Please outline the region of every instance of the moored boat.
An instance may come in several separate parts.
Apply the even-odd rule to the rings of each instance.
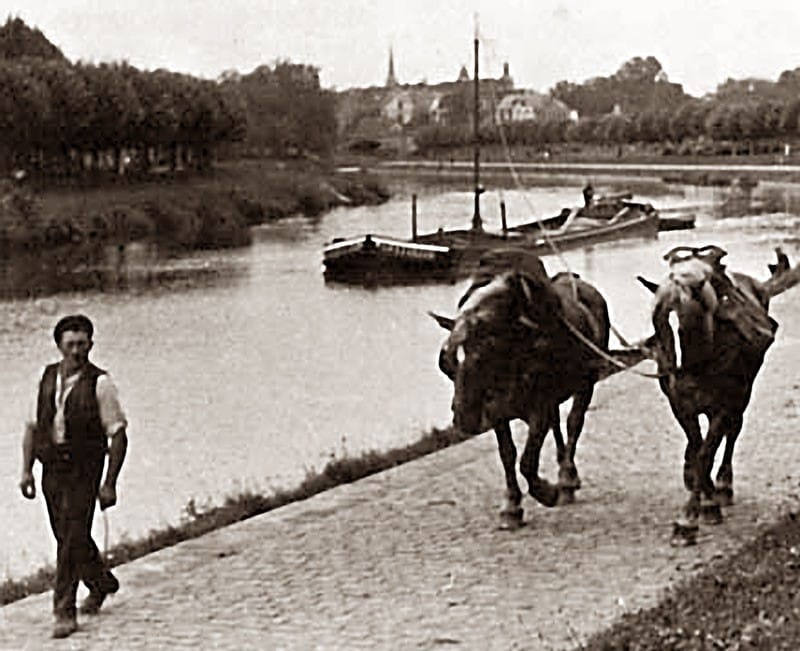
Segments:
[[[580,209],[563,211],[558,216],[511,227],[495,234],[482,229],[442,230],[406,240],[369,234],[347,239],[336,239],[323,250],[325,281],[372,285],[454,282],[473,273],[481,256],[489,250],[504,248],[517,248],[543,255],[624,239],[656,237],[659,229],[659,215],[651,205],[630,202],[609,219],[584,217]]]
[[[378,284],[446,281],[453,277],[455,263],[457,257],[451,247],[420,243],[388,237],[368,234],[352,238],[335,240],[324,249],[324,274],[326,280],[367,285]]]

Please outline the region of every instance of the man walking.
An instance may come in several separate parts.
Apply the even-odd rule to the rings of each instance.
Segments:
[[[71,315],[63,318],[56,324],[53,335],[63,359],[45,368],[39,384],[35,413],[26,425],[23,440],[23,464],[20,488],[26,498],[35,499],[36,491],[32,470],[36,458],[42,463],[42,488],[53,533],[57,542],[53,638],[67,637],[77,630],[76,609],[76,594],[79,581],[83,581],[90,591],[81,608],[81,614],[97,614],[107,595],[117,591],[120,583],[107,568],[91,535],[95,500],[103,510],[117,503],[116,484],[127,450],[126,418],[120,406],[115,386],[107,373],[89,361],[89,353],[92,347],[93,325],[85,315]],[[101,482],[106,453],[109,459],[105,479]]]

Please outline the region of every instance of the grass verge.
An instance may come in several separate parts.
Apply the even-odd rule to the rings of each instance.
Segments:
[[[193,507],[185,509],[189,517],[182,523],[151,531],[141,539],[121,542],[109,549],[109,562],[112,567],[125,563],[189,539],[195,538],[217,529],[307,498],[334,487],[351,482],[405,463],[471,438],[452,428],[434,428],[411,444],[384,452],[370,451],[358,456],[331,460],[320,472],[310,473],[299,486],[267,495],[247,492],[227,497],[223,504],[199,512]],[[53,567],[46,567],[22,579],[8,579],[0,585],[0,606],[52,588],[54,577]]]
[[[594,636],[579,649],[586,651],[703,650],[796,649],[800,640],[800,514],[790,512],[732,555],[714,560],[698,575],[681,583],[669,592],[655,607],[625,615],[611,628]]]
[[[344,174],[316,163],[263,160],[237,160],[221,163],[208,173],[165,173],[146,180],[107,180],[101,184],[68,187],[44,186],[35,191],[33,186],[14,186],[4,181],[0,185],[0,251],[42,250],[66,244],[108,241],[122,243],[143,239],[153,239],[170,248],[186,249],[219,248],[248,245],[251,240],[250,226],[294,215],[316,216],[334,207],[379,204],[389,199],[389,193],[375,175],[362,171]]]

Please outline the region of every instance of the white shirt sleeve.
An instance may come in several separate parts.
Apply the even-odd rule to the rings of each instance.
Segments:
[[[127,426],[127,420],[120,404],[117,389],[112,379],[107,373],[99,376],[97,380],[96,391],[100,414],[100,418],[103,425],[109,438],[111,438],[119,431]]]

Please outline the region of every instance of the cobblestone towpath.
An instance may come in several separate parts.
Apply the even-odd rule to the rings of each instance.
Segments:
[[[736,502],[720,527],[705,527],[698,546],[680,549],[669,546],[671,523],[685,498],[680,470],[684,440],[654,382],[625,373],[599,385],[577,454],[584,485],[574,505],[548,510],[525,498],[525,526],[514,532],[499,530],[497,512],[505,487],[494,438],[490,433],[421,459],[164,550],[118,568],[122,587],[96,618],[79,617],[80,630],[67,640],[51,640],[51,594],[33,596],[0,609],[0,650],[101,649],[562,649],[573,648],[627,611],[654,604],[665,588],[701,569],[705,561],[735,549],[784,509],[797,508],[800,477],[800,374],[800,331],[787,324],[799,311],[784,300],[773,311],[784,326],[761,375],[735,456]],[[542,456],[546,475],[555,476],[554,451],[549,441]],[[524,432],[518,427],[514,435],[521,444]]]

